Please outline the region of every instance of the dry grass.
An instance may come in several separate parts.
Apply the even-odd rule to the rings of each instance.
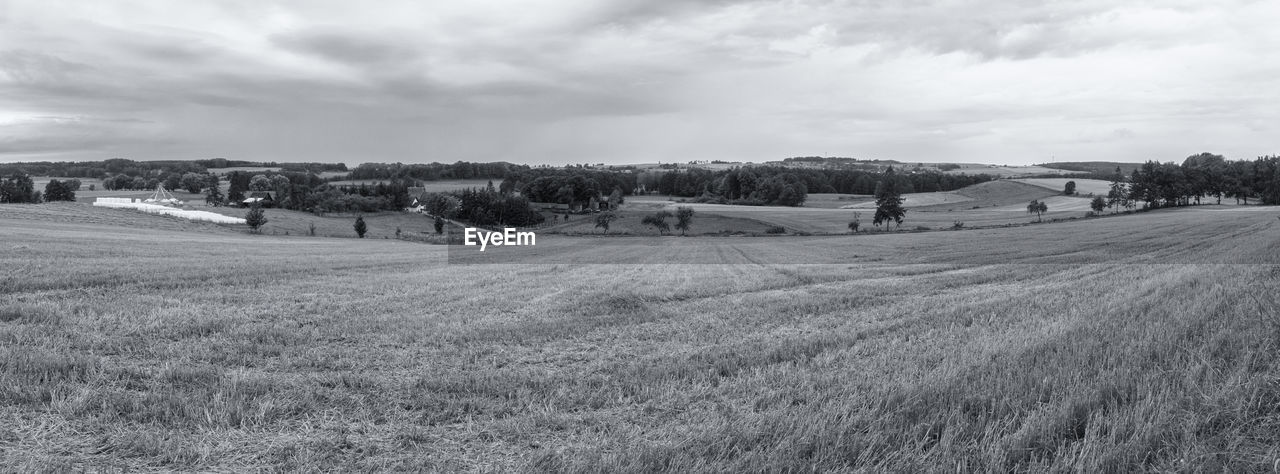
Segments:
[[[842,238],[660,239],[659,250],[756,264],[580,265],[570,251],[555,253],[559,261],[520,265],[445,265],[445,248],[393,240],[305,239],[68,221],[66,206],[0,207],[0,415],[0,464],[16,471],[62,470],[223,471],[275,470],[821,471],[1270,471],[1280,457],[1280,243],[1275,212],[1176,211],[1012,229]],[[654,247],[611,248],[618,260],[653,258]],[[839,265],[771,264],[781,257],[801,262],[847,261]],[[873,263],[852,254],[896,255]]]

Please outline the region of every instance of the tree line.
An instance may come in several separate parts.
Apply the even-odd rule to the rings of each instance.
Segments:
[[[773,166],[751,166],[717,171],[695,168],[678,171],[647,173],[641,177],[641,183],[648,189],[656,189],[659,193],[685,197],[702,197],[710,201],[752,205],[774,205],[801,206],[809,193],[873,194],[885,175],[884,169],[816,169]],[[916,170],[894,173],[895,186],[900,193],[949,191],[995,179],[989,175],[948,174],[932,170]]]
[[[80,190],[82,183],[77,179],[58,180],[54,179],[46,184],[43,192],[37,190],[31,177],[23,173],[14,173],[0,179],[0,203],[34,203],[60,201],[76,201],[75,192]]]
[[[355,180],[381,180],[406,179],[424,181],[459,179],[505,179],[511,174],[529,170],[529,166],[503,162],[477,163],[459,161],[452,164],[432,163],[427,164],[377,163],[364,163],[349,172],[346,179]]]
[[[271,192],[276,207],[316,213],[337,212],[370,212],[400,210],[408,207],[412,201],[409,189],[420,184],[416,180],[396,179],[374,184],[348,185],[334,185],[314,173],[306,172],[278,172],[256,173],[235,171],[227,174],[229,184],[226,201],[237,204],[256,192]]]
[[[530,202],[526,197],[510,193],[503,193],[490,186],[486,188],[475,188],[446,192],[424,194],[418,201],[426,213],[436,219],[437,233],[441,232],[443,227],[443,219],[455,219],[479,226],[500,225],[522,227],[537,225],[546,219],[531,206]]]
[[[536,168],[522,171],[509,175],[499,187],[499,192],[506,193],[517,191],[531,201],[563,204],[586,203],[593,199],[600,200],[606,195],[631,195],[637,186],[636,176],[631,173],[580,168]]]
[[[152,189],[161,180],[167,180],[169,175],[181,176],[187,173],[203,174],[215,169],[234,167],[260,167],[279,168],[283,171],[320,173],[326,171],[348,171],[344,163],[293,163],[257,162],[222,159],[139,161],[117,158],[99,161],[63,162],[23,162],[0,164],[0,175],[10,175],[20,173],[36,176],[52,176],[77,178],[106,179],[119,175],[123,175],[130,178],[141,177],[145,182],[134,187],[122,187],[118,189],[138,189],[149,188],[145,184],[149,181]]]
[[[1200,204],[1202,197],[1213,197],[1219,204],[1223,197],[1234,198],[1237,202],[1247,204],[1250,198],[1256,198],[1264,204],[1280,204],[1280,156],[1265,156],[1252,160],[1226,160],[1220,155],[1201,153],[1187,158],[1179,165],[1172,162],[1162,163],[1150,160],[1134,170],[1128,181],[1127,198],[1136,201],[1144,201],[1147,208]]]

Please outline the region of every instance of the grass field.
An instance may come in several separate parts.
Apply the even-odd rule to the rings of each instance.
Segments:
[[[1103,180],[1089,179],[1059,178],[1025,178],[1021,179],[1014,179],[1013,181],[1021,182],[1060,192],[1064,190],[1065,184],[1069,181],[1074,181],[1076,184],[1076,192],[1080,195],[1086,195],[1091,194],[1105,197],[1109,193],[1111,183]]]
[[[1004,229],[849,237],[711,238],[643,238],[645,245],[592,246],[602,238],[547,235],[541,262],[515,265],[447,265],[446,254],[469,250],[391,240],[272,237],[66,204],[0,207],[0,423],[0,465],[19,472],[47,470],[232,471],[266,470],[631,471],[1272,471],[1280,457],[1280,225],[1275,208],[1206,207]],[[585,265],[606,255],[623,264]]]
[[[979,164],[959,164],[960,168],[949,170],[945,172],[952,174],[988,174],[1004,178],[1025,176],[1030,175],[1055,174],[1067,176],[1072,174],[1076,174],[1076,172],[1038,166],[1010,166]]]
[[[1089,198],[1064,196],[1043,186],[1010,180],[996,180],[949,192],[905,194],[903,206],[908,209],[902,229],[949,229],[959,222],[970,228],[1026,224],[1037,219],[1026,212],[1026,204],[1033,199],[1046,200],[1050,210],[1041,217],[1049,220],[1083,217],[1089,209]],[[849,232],[847,224],[857,216],[863,230],[886,230],[872,225],[875,207],[874,198],[852,195],[818,194],[814,206],[794,207],[678,203],[661,196],[640,196],[627,199],[624,209],[650,212],[662,208],[673,210],[679,206],[690,206],[704,218],[713,217],[752,221],[781,226],[792,232],[815,234],[840,234]],[[712,233],[720,231],[713,225],[707,222],[699,228]],[[700,224],[695,216],[695,226]]]

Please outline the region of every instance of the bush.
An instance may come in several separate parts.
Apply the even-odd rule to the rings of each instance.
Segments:
[[[957,230],[965,228],[964,227],[964,223],[958,220],[953,222],[953,227],[951,228]]]
[[[247,213],[245,217],[246,223],[250,228],[252,233],[257,233],[262,225],[265,225],[268,221],[262,208],[255,204]]]
[[[786,229],[781,226],[772,226],[765,231],[766,234],[786,234]]]
[[[359,238],[364,238],[365,234],[366,234],[368,229],[366,224],[362,217],[363,216],[358,216],[353,226],[353,227]]]

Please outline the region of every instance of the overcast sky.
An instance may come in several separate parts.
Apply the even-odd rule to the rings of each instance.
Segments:
[[[225,158],[261,161],[423,162],[506,161],[521,163],[620,163],[703,160],[758,161],[813,155],[913,161],[1023,164],[1073,160],[1174,161],[1205,150],[1241,159],[1280,152],[1280,1],[1035,2],[883,0],[803,1],[510,0],[506,1],[220,1],[216,2],[0,0],[0,161]]]

